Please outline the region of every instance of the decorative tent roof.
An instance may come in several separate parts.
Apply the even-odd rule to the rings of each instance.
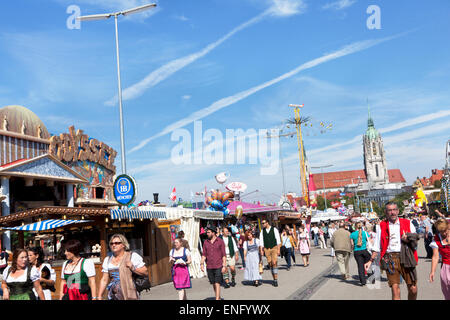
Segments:
[[[35,217],[49,215],[67,215],[70,219],[70,216],[78,216],[85,215],[83,216],[93,217],[97,216],[101,217],[110,215],[110,210],[105,208],[85,208],[63,207],[51,206],[47,206],[14,213],[9,215],[0,217],[0,225],[5,225],[14,224],[14,222],[19,222],[25,219]]]
[[[46,128],[44,124],[37,115],[30,110],[22,106],[16,105],[9,105],[11,106],[6,106],[0,109],[0,130],[3,130],[17,133],[43,139],[49,139],[50,135]]]
[[[46,154],[30,159],[21,159],[4,165],[0,167],[0,176],[14,176],[26,178],[45,179],[47,180],[62,181],[70,183],[80,183],[84,184],[89,182],[84,177],[60,161],[50,154]]]
[[[243,208],[243,212],[244,214],[249,213],[261,213],[279,211],[285,211],[287,210],[283,208],[278,206],[263,206],[261,205],[244,202],[238,201],[232,201],[228,206],[227,208],[231,211],[229,212],[234,212],[237,207],[237,206],[241,205]]]

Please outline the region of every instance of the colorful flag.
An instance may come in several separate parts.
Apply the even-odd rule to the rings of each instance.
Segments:
[[[170,195],[170,200],[175,201],[176,201],[176,188],[174,187],[171,194]]]

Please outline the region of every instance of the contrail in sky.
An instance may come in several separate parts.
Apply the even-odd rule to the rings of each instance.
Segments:
[[[297,74],[302,71],[315,67],[326,62],[358,52],[362,51],[379,44],[393,39],[398,37],[401,35],[396,35],[390,37],[361,41],[347,45],[338,50],[309,61],[286,73],[276,78],[236,94],[216,101],[209,106],[193,113],[187,117],[173,123],[165,128],[160,132],[142,141],[136,146],[130,150],[130,153],[140,150],[151,141],[159,137],[167,134],[190,123],[203,118],[222,109],[242,100],[247,97],[252,95],[283,80],[287,79]]]

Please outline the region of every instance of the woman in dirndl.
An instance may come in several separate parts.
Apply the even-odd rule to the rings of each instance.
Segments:
[[[304,267],[306,267],[309,265],[310,245],[310,241],[308,235],[305,231],[304,225],[300,227],[300,232],[298,238],[298,246],[304,263]]]
[[[172,265],[172,278],[175,289],[178,290],[179,300],[187,300],[187,294],[185,289],[191,288],[191,283],[189,270],[188,266],[191,262],[191,255],[190,251],[186,248],[182,246],[181,239],[178,238],[174,240],[174,249],[171,250],[169,255],[170,257],[169,261]]]
[[[246,264],[244,274],[244,280],[248,281],[252,281],[253,285],[257,287],[261,285],[262,277],[260,273],[260,269],[259,267],[261,262],[260,249],[259,250],[260,244],[259,239],[255,238],[254,233],[250,230],[245,231],[246,239],[243,246],[244,248],[244,255]]]
[[[140,300],[140,295],[136,288],[133,278],[134,274],[142,276],[148,276],[148,271],[143,259],[138,253],[130,251],[130,246],[128,241],[123,234],[114,234],[110,239],[109,245],[113,254],[110,256],[105,258],[102,265],[102,278],[100,282],[98,300],[103,299],[103,295],[106,289],[108,293],[108,300]]]
[[[92,260],[83,258],[79,255],[82,250],[81,241],[74,239],[68,241],[65,245],[65,249],[64,254],[68,260],[64,262],[61,273],[60,296],[60,300],[87,300],[96,299],[96,287],[95,274],[96,276],[95,266]]]
[[[40,284],[40,274],[36,267],[30,265],[28,261],[28,252],[24,249],[16,249],[13,254],[12,265],[6,268],[3,273],[2,287],[3,291],[3,300],[36,300],[36,297],[33,291],[35,289],[40,300],[46,300]]]

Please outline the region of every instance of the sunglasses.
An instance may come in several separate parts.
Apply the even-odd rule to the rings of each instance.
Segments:
[[[121,242],[112,242],[110,243],[111,247],[113,245],[119,245],[123,243]]]

